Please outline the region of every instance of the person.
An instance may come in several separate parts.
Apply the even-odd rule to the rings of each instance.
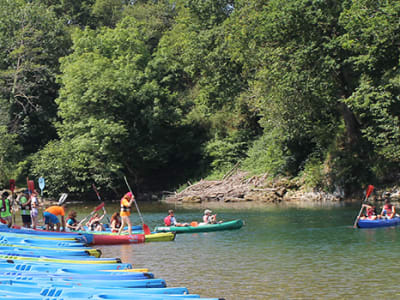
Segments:
[[[171,209],[169,210],[168,211],[168,216],[164,218],[164,222],[165,226],[173,226],[180,227],[189,226],[189,224],[187,223],[181,223],[177,222],[177,221],[174,215],[174,211]]]
[[[10,194],[6,191],[5,191],[1,194],[0,201],[0,216],[4,223],[5,222],[10,228],[12,225],[12,219],[11,208],[12,204],[8,198]]]
[[[75,231],[82,230],[81,224],[76,220],[77,215],[76,211],[73,210],[68,213],[68,217],[66,221],[66,228],[71,231]]]
[[[121,227],[121,221],[120,214],[119,212],[115,212],[111,217],[110,222],[111,231],[114,233],[117,233]]]
[[[88,230],[95,231],[103,231],[105,230],[103,225],[100,221],[104,218],[105,214],[105,211],[104,214],[101,216],[100,217],[98,213],[95,213],[91,219],[86,223],[86,226],[90,229]]]
[[[127,192],[121,199],[120,204],[121,208],[120,212],[121,220],[121,226],[119,229],[118,234],[120,235],[124,229],[125,225],[128,225],[128,232],[131,236],[132,232],[132,226],[130,218],[129,219],[131,212],[131,206],[135,199],[134,195],[130,192]]]
[[[65,209],[66,205],[64,203],[61,207],[57,205],[48,207],[43,214],[45,220],[46,230],[54,230],[54,224],[56,227],[56,231],[60,231],[60,222],[58,218],[59,215],[61,218],[62,231],[65,231],[66,226],[64,217],[65,215]]]
[[[213,224],[217,223],[216,218],[216,214],[212,215],[211,216],[212,211],[208,209],[207,208],[204,212],[202,225],[209,224]]]
[[[38,198],[38,193],[35,189],[30,196],[30,201],[31,209],[30,213],[32,225],[33,230],[34,229],[36,229],[37,224],[37,220],[39,212],[39,206],[40,206]]]
[[[387,197],[386,197],[383,208],[382,209],[380,216],[381,218],[384,217],[388,219],[392,219],[395,215],[396,217],[395,206],[391,204],[389,197],[390,195]]]
[[[18,195],[16,199],[17,204],[20,206],[21,210],[21,215],[23,226],[23,227],[30,228],[31,226],[32,221],[31,216],[31,199],[26,193],[22,193]]]
[[[366,211],[365,215],[361,215],[360,218],[362,220],[367,219],[371,220],[375,220],[381,217],[379,216],[378,216],[376,211],[376,207],[370,204],[363,204],[362,206],[362,210],[366,209]]]

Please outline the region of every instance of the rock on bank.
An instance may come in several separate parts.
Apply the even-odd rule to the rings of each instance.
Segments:
[[[170,203],[174,203],[178,202],[183,203],[225,202],[255,202],[276,203],[284,201],[288,202],[299,201],[339,201],[343,199],[339,196],[322,192],[305,192],[297,183],[284,178],[272,179],[266,174],[259,176],[255,176],[249,177],[249,173],[239,170],[231,175],[220,180],[213,181],[203,180],[189,186],[181,192],[168,195],[163,201]]]

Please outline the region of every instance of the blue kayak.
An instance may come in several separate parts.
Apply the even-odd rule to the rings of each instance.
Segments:
[[[22,237],[0,235],[0,243],[5,243],[18,244],[35,246],[48,247],[59,247],[63,248],[76,247],[83,247],[87,246],[87,244],[74,241],[52,240],[39,239]]]
[[[79,288],[70,286],[48,285],[38,285],[34,282],[13,280],[0,280],[0,295],[3,293],[27,295],[47,297],[57,297],[57,299],[64,298],[90,298],[90,299],[102,297],[113,299],[140,299],[140,295],[158,298],[162,296],[167,297],[171,297],[176,296],[180,298],[185,296],[198,298],[198,295],[183,294],[188,290],[185,288],[172,288],[160,287],[128,288],[118,287],[110,289],[96,288],[81,286]]]
[[[142,272],[133,272],[109,273],[98,273],[100,272],[93,273],[65,272],[67,271],[54,273],[42,272],[27,272],[0,270],[0,276],[33,276],[39,278],[43,278],[44,280],[48,280],[54,278],[72,280],[88,280],[86,279],[95,280],[105,280],[109,281],[120,280],[124,281],[125,280],[154,279],[154,273]]]
[[[0,278],[0,282],[11,280],[20,282],[26,281],[31,283],[35,283],[40,286],[47,285],[59,286],[64,287],[77,287],[81,289],[82,287],[89,288],[96,288],[100,287],[103,289],[128,288],[161,288],[166,287],[166,282],[162,279],[153,279],[155,278],[147,279],[143,278],[139,279],[123,280],[112,281],[102,280],[92,280],[89,275],[85,278],[68,278],[50,277],[52,278],[37,277],[33,275],[28,276],[8,275],[2,275]]]
[[[362,220],[358,220],[357,226],[360,228],[374,228],[385,227],[396,226],[400,225],[400,217],[395,217],[391,219],[382,219],[372,220],[366,219]]]
[[[51,239],[56,240],[71,240],[78,241],[83,243],[90,244],[93,242],[93,235],[89,233],[81,233],[65,232],[45,231],[30,229],[23,229],[25,228],[20,229],[4,227],[0,226],[1,235],[8,236],[15,236],[19,237],[32,238],[36,237],[47,240]]]
[[[164,293],[163,290],[167,290],[167,288],[142,288],[125,290],[123,289],[109,290],[104,291],[97,289],[85,289],[50,287],[38,287],[30,286],[22,287],[16,282],[10,281],[7,285],[1,284],[0,295],[4,297],[14,297],[14,299],[27,299],[25,298],[28,294],[32,300],[42,297],[38,299],[125,299],[146,300],[151,299],[156,300],[187,299],[200,298],[199,295],[193,294],[180,294]],[[203,298],[203,300],[210,299],[208,298]]]
[[[54,272],[59,269],[78,270],[84,274],[86,272],[101,271],[127,270],[132,269],[132,265],[128,263],[104,264],[92,264],[83,266],[78,264],[56,263],[48,263],[29,261],[18,260],[6,259],[0,259],[0,268],[13,268],[18,271],[24,271],[31,270],[49,272]]]
[[[62,257],[66,255],[66,256],[89,257],[91,253],[87,250],[70,251],[60,250],[37,249],[27,248],[21,248],[15,245],[13,246],[0,246],[0,253],[5,254],[3,253],[12,252],[30,255],[38,255],[39,252],[41,254],[39,255],[58,257]]]
[[[33,260],[37,259],[46,261],[51,262],[62,262],[60,263],[66,262],[75,263],[86,262],[102,264],[107,263],[105,264],[112,263],[119,263],[121,262],[120,258],[98,258],[90,256],[70,256],[64,255],[60,257],[59,255],[55,255],[51,256],[38,254],[29,254],[25,252],[21,253],[22,252],[10,251],[0,251],[0,258],[7,259],[9,258],[14,259],[30,260],[33,259]]]

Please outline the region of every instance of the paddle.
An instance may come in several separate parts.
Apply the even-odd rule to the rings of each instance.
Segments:
[[[374,186],[373,185],[369,185],[367,189],[365,199],[362,201],[364,202],[367,201],[374,188]],[[356,228],[357,226],[358,221],[359,221],[363,208],[363,202],[362,204],[362,205],[358,215],[354,223],[353,227]]]
[[[96,194],[99,201],[103,201],[102,200],[98,191],[95,185],[93,183],[92,186]],[[103,210],[105,215],[107,214],[105,209],[103,205]],[[107,217],[109,224],[110,222],[110,220],[108,216]]]
[[[68,196],[68,194],[66,193],[62,193],[58,201],[58,206],[61,206],[65,201]]]
[[[41,190],[41,196],[43,196],[43,190],[45,186],[45,179],[42,177],[41,177],[38,179],[39,187]]]
[[[135,205],[141,220],[142,221],[142,225],[143,229],[145,235],[147,235],[151,234],[150,228],[145,224],[142,216],[138,206],[135,200],[134,201]],[[132,195],[133,195],[132,191],[126,177],[124,175],[125,182],[128,188]]]
[[[80,225],[86,220],[90,217],[91,217],[98,211],[103,208],[104,208],[105,203],[103,202],[95,208],[90,214],[80,221],[77,227],[79,228]]]

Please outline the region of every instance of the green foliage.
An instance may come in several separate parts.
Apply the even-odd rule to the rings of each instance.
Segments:
[[[14,178],[18,175],[16,171],[17,171],[16,164],[18,163],[19,157],[21,153],[21,146],[16,143],[17,139],[17,135],[8,133],[6,126],[0,126],[0,183],[3,188],[8,187],[8,183],[9,179]]]
[[[242,162],[242,167],[253,174],[259,174],[268,173],[273,176],[275,175],[286,174],[286,170],[287,166],[290,161],[290,153],[287,148],[285,149],[282,137],[278,130],[273,130],[268,133],[263,135],[257,140],[253,144],[247,153],[248,157]]]
[[[116,192],[122,184],[120,179],[124,173],[140,187],[155,189],[180,185],[188,179],[221,177],[238,162],[250,172],[298,177],[311,188],[333,189],[339,185],[350,191],[370,180],[394,181],[400,153],[399,115],[400,75],[399,71],[400,5],[398,1],[245,0],[109,1],[102,0],[68,1],[59,0],[17,1],[0,0],[0,110],[2,114],[0,135],[14,143],[0,146],[1,181],[6,182],[8,176],[23,178],[30,169],[33,176],[44,176],[49,183],[49,191],[53,196],[62,191],[77,193],[87,191],[94,182]]]

